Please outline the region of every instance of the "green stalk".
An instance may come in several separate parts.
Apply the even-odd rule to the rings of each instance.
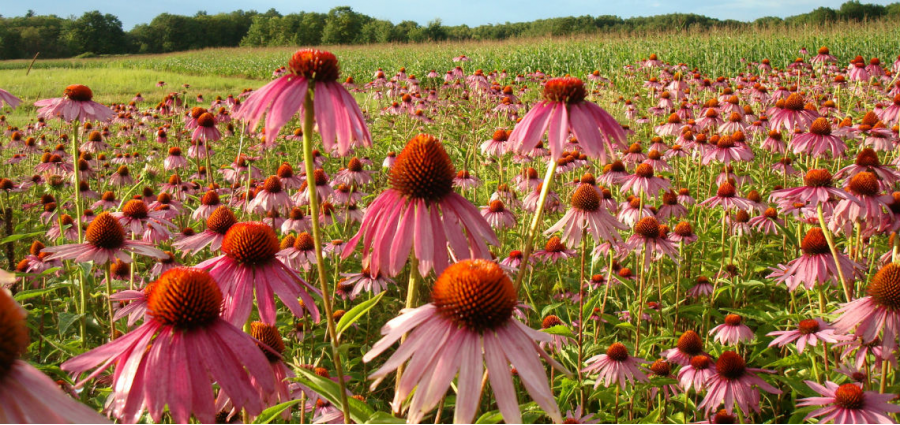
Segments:
[[[827,228],[824,219],[821,203],[817,205],[817,213],[820,225],[829,247],[835,263],[843,291],[845,296],[846,302],[850,302],[852,300],[850,291],[845,278],[840,264],[837,250],[831,234]]]
[[[528,267],[528,261],[533,249],[534,238],[542,218],[544,206],[553,180],[555,176],[555,172],[557,165],[556,160],[551,160],[546,174],[544,180],[537,207],[527,235],[526,242],[523,252],[522,262],[515,280],[514,287],[517,292],[521,287],[524,276]]]
[[[314,119],[314,107],[313,98],[314,82],[310,81],[309,87],[304,96],[303,147],[304,159],[308,184],[307,185],[311,211],[312,235],[314,242],[316,261],[326,318],[329,337],[331,343],[332,353],[340,391],[341,402],[345,420],[350,420],[350,409],[345,387],[343,370],[334,320],[333,316],[331,295],[329,291],[322,253],[322,232],[320,226],[318,213],[319,209],[319,203],[314,182],[314,161],[311,135],[313,131]]]

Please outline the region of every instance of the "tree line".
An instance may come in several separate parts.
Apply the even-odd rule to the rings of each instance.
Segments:
[[[529,22],[493,24],[470,27],[466,25],[448,26],[436,19],[424,25],[411,21],[403,21],[396,24],[359,13],[346,6],[332,8],[328,13],[304,12],[283,15],[274,9],[263,12],[238,10],[233,12],[210,15],[204,12],[189,16],[162,13],[149,22],[125,31],[116,16],[95,11],[86,12],[80,17],[63,18],[55,15],[37,15],[31,11],[20,17],[0,17],[0,59],[31,59],[38,51],[43,58],[146,53],[162,53],[205,48],[246,46],[250,47],[386,43],[411,43],[441,41],[498,40],[521,37],[560,36],[601,33],[620,33],[722,28],[749,28],[763,26],[820,24],[842,21],[855,21],[900,18],[900,2],[886,5],[868,4],[853,0],[843,3],[839,9],[820,7],[810,12],[786,18],[764,17],[751,22],[717,19],[695,14],[670,14],[624,19],[613,15],[567,17],[544,19]]]

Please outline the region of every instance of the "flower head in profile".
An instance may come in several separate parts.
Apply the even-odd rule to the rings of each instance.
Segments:
[[[708,413],[724,403],[724,410],[730,415],[733,411],[736,403],[745,415],[749,415],[750,411],[760,412],[760,395],[757,387],[773,394],[783,393],[756,375],[758,372],[772,373],[772,371],[760,369],[748,368],[744,359],[734,351],[725,351],[715,363],[715,373],[706,382],[708,392],[698,408],[702,408]]]
[[[383,336],[362,359],[367,363],[382,353],[408,332],[408,337],[390,359],[370,377],[376,379],[373,388],[385,377],[409,359],[408,366],[401,377],[393,403],[395,412],[399,410],[403,401],[415,390],[409,405],[408,423],[418,423],[444,396],[458,373],[456,407],[454,415],[454,423],[471,423],[479,404],[482,377],[485,365],[499,409],[506,423],[520,423],[522,419],[509,365],[515,368],[524,387],[537,404],[556,422],[562,422],[562,417],[552,393],[540,358],[565,373],[564,368],[542,350],[536,342],[551,342],[550,335],[530,329],[512,316],[517,304],[516,292],[508,275],[495,262],[477,259],[461,261],[446,268],[436,281],[432,290],[432,303],[407,312],[387,323],[382,330]]]
[[[198,269],[208,270],[210,274],[219,284],[225,303],[223,318],[236,325],[245,323],[250,315],[255,295],[261,321],[268,324],[276,324],[275,294],[296,317],[303,317],[305,308],[310,312],[314,321],[318,321],[320,316],[310,293],[319,294],[318,290],[310,285],[275,256],[280,250],[280,244],[271,226],[258,222],[244,222],[235,224],[229,228],[222,242],[223,255],[207,260],[197,265]],[[298,299],[302,300],[303,305],[299,304]]]
[[[100,265],[113,262],[117,259],[127,263],[132,261],[130,253],[162,259],[168,257],[164,252],[154,247],[149,243],[127,239],[125,230],[118,220],[108,212],[103,212],[91,221],[84,234],[85,243],[71,244],[43,248],[42,252],[52,253],[46,260],[74,260],[78,262],[85,262],[92,261],[96,264]]]
[[[580,183],[572,196],[569,209],[560,221],[546,231],[544,235],[549,235],[562,230],[562,239],[568,246],[578,246],[585,231],[589,231],[598,245],[602,241],[620,241],[621,237],[616,230],[626,230],[627,227],[618,221],[601,205],[602,195],[593,184],[585,183]]]
[[[175,422],[187,423],[193,414],[200,422],[214,422],[217,411],[213,394],[213,382],[217,383],[224,394],[231,398],[233,404],[256,416],[264,407],[259,390],[266,395],[274,392],[274,377],[265,355],[256,347],[256,340],[220,317],[222,298],[219,286],[206,271],[187,268],[175,268],[164,273],[151,287],[147,296],[148,319],[139,327],[118,339],[64,362],[60,368],[77,375],[93,370],[78,386],[98,376],[111,365],[115,368],[112,385],[112,402],[109,406],[110,413],[124,423],[136,423],[146,409],[154,422],[159,422],[167,406]]]
[[[595,380],[594,389],[598,388],[602,384],[607,387],[618,384],[624,389],[628,383],[643,382],[649,381],[645,373],[641,371],[640,365],[645,364],[651,364],[648,361],[630,356],[627,348],[621,343],[616,342],[609,346],[605,354],[601,354],[590,358],[585,361],[587,365],[581,372],[590,373],[597,372],[598,376]]]
[[[818,423],[853,424],[882,423],[894,423],[889,414],[894,413],[900,413],[900,406],[889,403],[895,398],[894,394],[888,393],[882,394],[872,391],[865,391],[858,383],[850,383],[839,385],[828,380],[824,386],[812,381],[805,381],[808,386],[820,395],[819,397],[809,397],[798,400],[797,406],[822,406],[807,415],[804,420],[818,418]]]
[[[797,329],[785,331],[777,331],[768,333],[767,336],[776,336],[769,345],[782,347],[792,342],[796,342],[798,353],[802,353],[807,345],[815,347],[820,339],[824,343],[835,343],[848,338],[834,334],[834,328],[821,319],[815,319],[806,319],[799,322]]]
[[[477,258],[492,258],[486,244],[500,245],[496,235],[474,205],[453,190],[453,180],[456,175],[454,167],[441,142],[429,135],[420,134],[409,141],[390,171],[390,188],[384,191],[367,208],[359,231],[347,244],[342,256],[346,259],[361,242],[364,263],[374,274],[383,273],[390,277],[398,275],[413,251],[418,261],[419,272],[426,276],[433,268],[438,275],[451,263],[448,248],[456,259]]]
[[[752,340],[754,336],[753,331],[743,323],[743,318],[737,314],[727,314],[724,320],[724,323],[717,326],[710,330],[710,335],[715,335],[714,339],[719,342],[726,345],[736,344],[742,342],[748,342]]]
[[[23,101],[5,90],[0,89],[0,108],[5,104],[12,109],[14,109]]]
[[[313,49],[299,49],[291,58],[288,65],[289,72],[250,94],[238,110],[234,114],[234,118],[249,121],[250,127],[255,128],[265,115],[265,134],[274,140],[283,126],[298,112],[304,113],[306,99],[311,88],[314,92],[313,101],[316,122],[326,151],[331,152],[336,149],[340,155],[347,155],[353,146],[372,146],[372,140],[361,111],[350,93],[337,81],[340,72],[337,58],[330,52]]]
[[[543,135],[548,134],[552,161],[561,158],[570,134],[574,135],[584,153],[605,163],[607,158],[607,151],[614,152],[623,146],[626,136],[623,128],[611,115],[592,102],[584,100],[589,93],[580,79],[571,77],[549,79],[544,85],[542,101],[535,105],[509,135],[508,142],[513,149],[522,154],[526,154],[536,147]]]
[[[111,109],[103,105],[93,101],[93,92],[89,87],[75,84],[66,87],[63,97],[39,100],[34,104],[40,108],[37,112],[39,117],[44,119],[59,118],[65,121],[72,121],[77,120],[82,122],[93,121],[99,121],[104,122],[109,120],[116,115]]]
[[[860,336],[865,344],[871,342],[881,336],[884,351],[891,354],[897,345],[897,339],[900,334],[900,265],[893,263],[888,263],[877,272],[868,283],[868,295],[845,304],[835,312],[839,317],[834,323],[835,331],[839,333],[845,333],[854,328],[856,335]]]
[[[0,421],[7,423],[93,423],[104,422],[104,419],[89,407],[80,403],[62,391],[53,380],[26,361],[19,359],[28,349],[29,343],[28,326],[26,320],[26,312],[5,289],[0,289]],[[8,284],[7,280],[15,280],[9,273],[3,272],[2,285]]]

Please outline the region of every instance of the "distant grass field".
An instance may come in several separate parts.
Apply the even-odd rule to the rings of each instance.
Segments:
[[[578,77],[597,69],[615,81],[622,66],[655,53],[664,61],[696,67],[708,75],[732,75],[745,69],[746,61],[758,61],[768,57],[774,66],[785,66],[796,58],[801,47],[806,47],[813,55],[820,46],[828,46],[843,66],[857,55],[880,58],[890,64],[900,53],[900,27],[895,23],[879,21],[874,23],[839,23],[825,26],[786,28],[775,27],[752,32],[734,30],[692,31],[628,35],[614,34],[566,38],[520,39],[497,42],[472,42],[352,46],[326,46],[341,59],[342,77],[351,76],[360,81],[369,81],[377,68],[383,68],[389,76],[404,66],[410,74],[422,76],[432,69],[442,73],[456,65],[450,58],[465,53],[471,60],[464,64],[465,69],[506,70],[512,75],[540,70],[552,75],[572,74]],[[149,100],[158,100],[166,93],[183,90],[182,84],[191,84],[187,92],[192,99],[198,92],[210,96],[239,92],[245,87],[257,87],[270,78],[273,69],[286,64],[296,47],[211,49],[158,55],[143,55],[80,59],[37,60],[29,76],[24,73],[31,61],[0,61],[0,86],[26,100],[26,106],[36,99],[59,96],[66,85],[77,83],[90,85],[100,102],[126,102],[139,91]],[[30,116],[33,108],[19,109],[13,116]],[[170,85],[158,89],[155,83],[162,80]]]

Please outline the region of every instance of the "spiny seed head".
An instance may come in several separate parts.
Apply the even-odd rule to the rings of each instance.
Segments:
[[[716,363],[716,370],[718,374],[730,380],[740,379],[746,373],[746,364],[744,360],[740,355],[733,351],[725,351],[719,358]]]
[[[279,177],[274,175],[268,177],[265,181],[263,186],[263,190],[270,193],[280,193],[282,190],[282,185],[281,181]]]
[[[354,157],[353,156],[348,163],[348,170],[354,172],[359,172],[363,171],[362,163],[358,158]]]
[[[601,199],[594,186],[587,184],[580,184],[573,194],[571,200],[571,204],[572,208],[579,210],[591,212],[599,210]]]
[[[766,217],[771,219],[775,219],[778,217],[778,213],[776,209],[771,207],[770,207],[765,210],[764,215]]]
[[[635,175],[639,177],[645,178],[649,178],[654,176],[654,170],[651,164],[642,163],[636,167],[635,171]]]
[[[729,414],[725,409],[721,409],[712,417],[710,422],[714,424],[733,424],[737,423],[737,418],[733,415]]]
[[[748,222],[750,218],[749,213],[743,210],[738,210],[734,217],[734,221],[738,223],[746,223]]]
[[[653,217],[644,217],[634,225],[634,233],[639,235],[645,238],[651,239],[655,239],[659,237],[659,224],[657,220]]]
[[[237,223],[237,220],[233,212],[229,207],[222,205],[215,209],[207,220],[207,229],[222,235],[225,235],[231,227]]]
[[[129,201],[123,206],[122,213],[127,217],[134,219],[147,219],[149,210],[145,202],[141,200],[134,199]]]
[[[735,197],[737,192],[735,186],[730,182],[726,181],[721,184],[717,190],[717,196],[723,198],[728,198]]]
[[[565,245],[558,236],[552,236],[545,245],[545,251],[554,253],[557,252],[562,252],[566,250],[566,246]]]
[[[215,206],[220,204],[220,199],[217,192],[213,190],[208,190],[201,198],[201,204],[208,206]]]
[[[115,250],[121,248],[125,242],[125,231],[121,224],[108,212],[103,212],[94,219],[88,226],[85,233],[85,240],[97,248]]]
[[[561,102],[569,104],[582,102],[588,94],[581,79],[570,77],[563,77],[561,78],[554,78],[547,81],[544,87],[543,96],[546,101],[553,102]]]
[[[680,336],[677,342],[677,347],[680,352],[692,356],[700,355],[703,351],[703,341],[699,334],[692,330],[688,330]]]
[[[271,363],[280,360],[280,354],[284,352],[285,346],[279,331],[276,326],[267,324],[259,321],[253,321],[250,327],[250,335],[259,341],[257,344]]]
[[[411,139],[397,158],[395,163],[391,170],[390,180],[392,188],[409,197],[422,199],[433,202],[441,199],[452,191],[452,183],[456,173],[449,156],[440,141],[429,135],[421,134]]]
[[[832,175],[828,170],[824,169],[812,169],[807,172],[804,178],[805,185],[809,187],[832,187]]]
[[[295,75],[312,79],[319,82],[333,82],[337,80],[339,76],[339,66],[338,61],[335,55],[329,52],[315,49],[299,49],[292,57],[289,62],[288,66],[291,72]]]
[[[800,94],[796,93],[791,93],[787,98],[784,103],[784,108],[793,111],[799,111],[803,110],[805,106],[805,102],[803,98]]]
[[[869,283],[868,288],[868,294],[876,304],[895,312],[900,311],[900,267],[895,263],[889,263],[878,271],[873,277]]]
[[[311,235],[306,232],[301,232],[297,237],[293,246],[297,250],[305,252],[314,251],[314,241]]]
[[[637,154],[635,153],[640,153],[643,151],[642,146],[638,143],[634,143],[630,145],[628,149],[628,153],[632,153]]]
[[[858,154],[855,161],[855,164],[862,167],[876,167],[880,166],[880,162],[879,158],[877,154],[873,149],[869,148],[863,148]]]
[[[19,357],[26,352],[29,344],[28,328],[25,322],[25,312],[6,291],[0,290],[0,383],[6,377]]]
[[[215,117],[210,113],[206,112],[201,114],[197,120],[197,125],[207,128],[215,127],[216,123]]]
[[[696,355],[691,358],[690,363],[692,368],[696,370],[704,370],[709,368],[712,364],[712,360],[708,356],[704,355]]]
[[[621,343],[617,342],[610,345],[607,350],[606,353],[609,359],[617,362],[621,362],[626,361],[629,357],[628,349]]]
[[[865,125],[871,127],[875,125],[879,122],[879,119],[877,115],[872,111],[868,111],[864,116],[861,121],[861,125]]]
[[[474,260],[464,260],[448,267],[437,279],[432,290],[432,302],[443,317],[473,332],[481,332],[494,329],[506,323],[510,318],[517,303],[516,292],[508,275],[495,262],[479,259]]]
[[[861,387],[853,383],[848,383],[842,385],[835,390],[835,404],[845,409],[858,410],[865,408],[865,394]]]
[[[858,196],[876,196],[880,191],[878,178],[875,173],[865,171],[857,174],[850,179],[847,187],[852,193]]]
[[[825,136],[831,135],[831,126],[827,119],[823,117],[819,117],[813,121],[813,122],[810,126],[809,132],[816,135]]]
[[[91,101],[93,96],[92,90],[88,86],[81,85],[75,84],[77,85],[70,85],[65,88],[64,95],[69,99],[74,101],[85,102]]]
[[[662,377],[666,377],[670,376],[671,372],[671,365],[666,361],[661,359],[657,359],[659,360],[654,361],[650,367],[651,372],[655,375]]]
[[[805,255],[817,255],[830,253],[830,249],[824,234],[821,228],[815,227],[808,230],[801,243],[801,248]]]
[[[152,284],[147,295],[148,314],[161,325],[172,326],[181,330],[189,330],[208,326],[218,319],[222,303],[222,295],[218,285],[206,271],[192,268],[183,268],[179,267],[164,272],[156,282]]]
[[[505,207],[501,200],[494,200],[490,202],[489,207],[489,211],[493,213],[498,213],[503,212],[505,211]]]
[[[276,235],[269,225],[259,222],[234,223],[225,235],[222,244],[222,252],[241,264],[252,266],[265,264],[274,259],[276,254],[279,250],[280,245]]]
[[[684,237],[689,237],[694,235],[694,233],[690,224],[690,223],[682,221],[675,226],[674,233],[679,236]]]
[[[798,326],[799,332],[803,335],[807,335],[815,333],[820,330],[820,326],[819,322],[814,319],[806,319],[801,321],[800,321]]]
[[[547,315],[542,321],[542,329],[548,329],[557,326],[564,326],[564,322],[557,316],[553,315]]]
[[[727,314],[724,321],[726,325],[731,326],[737,326],[741,325],[742,321],[742,317],[740,315],[736,314]]]
[[[304,218],[304,215],[302,209],[298,207],[292,207],[292,208],[289,214],[289,218],[292,220],[300,220]]]

